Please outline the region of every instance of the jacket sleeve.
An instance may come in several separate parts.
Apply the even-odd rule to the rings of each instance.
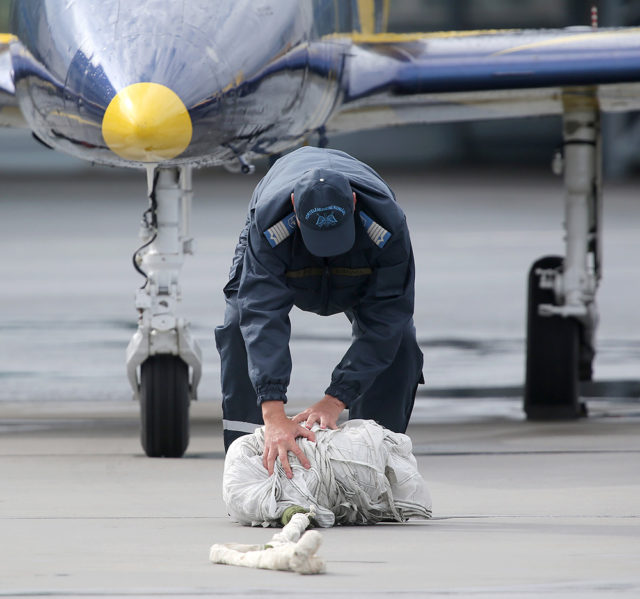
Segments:
[[[268,400],[280,400],[286,402],[286,391],[289,383],[291,371],[291,358],[289,349],[290,331],[289,313],[293,305],[293,293],[286,284],[286,264],[269,245],[253,219],[248,231],[246,248],[238,292],[238,303],[240,318],[240,326],[247,352],[250,379],[256,391],[258,404]]]
[[[224,294],[228,297],[233,293],[238,291],[239,283],[247,245],[248,236],[248,232],[250,225],[250,217],[248,214],[245,225],[240,234],[238,242],[235,249],[228,281],[223,289]]]
[[[324,392],[339,399],[349,407],[357,397],[366,391],[377,377],[391,364],[398,350],[405,328],[412,320],[414,309],[415,270],[409,234],[405,224],[397,236],[381,254],[368,286],[359,304],[354,311],[353,334],[355,339],[341,361],[333,371],[330,385]]]

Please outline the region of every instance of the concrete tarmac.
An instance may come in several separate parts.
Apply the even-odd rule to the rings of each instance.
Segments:
[[[433,520],[321,530],[323,545],[318,553],[327,560],[327,574],[305,577],[292,573],[254,570],[208,563],[208,546],[226,542],[264,543],[273,535],[270,529],[242,527],[228,520],[221,497],[223,453],[219,415],[215,403],[193,404],[191,444],[184,459],[146,459],[138,442],[137,406],[133,403],[41,404],[19,402],[3,404],[0,443],[1,501],[0,596],[229,597],[277,596],[386,597],[636,597],[640,595],[640,468],[640,408],[635,402],[594,402],[590,419],[564,423],[528,423],[518,416],[512,402],[489,402],[480,421],[444,407],[419,406],[410,430],[419,467],[433,497]]]
[[[255,178],[196,175],[193,229],[200,244],[196,256],[188,258],[183,274],[184,310],[206,355],[199,402],[192,405],[192,439],[184,460],[148,460],[139,446],[138,406],[131,401],[124,371],[124,348],[134,329],[133,292],[142,282],[130,266],[140,214],[145,208],[143,175],[116,176],[111,170],[90,176],[4,177],[0,224],[0,279],[5,282],[0,297],[0,596],[49,596],[378,597],[640,597],[640,404],[638,396],[640,269],[637,181],[609,186],[605,203],[605,274],[599,296],[602,315],[595,370],[600,392],[588,390],[590,418],[566,423],[528,423],[523,418],[520,398],[524,358],[525,279],[529,264],[543,254],[562,252],[560,181],[538,173],[386,173],[409,218],[417,264],[416,321],[428,385],[420,391],[409,430],[420,468],[434,501],[432,521],[322,530],[327,574],[311,577],[209,564],[208,549],[215,542],[267,542],[273,530],[240,527],[229,520],[220,495],[223,461],[217,360],[211,329],[222,320],[223,300],[220,292]],[[290,395],[291,414],[316,400],[349,341],[349,327],[341,316],[323,319],[297,312],[293,316],[292,352],[295,366]]]

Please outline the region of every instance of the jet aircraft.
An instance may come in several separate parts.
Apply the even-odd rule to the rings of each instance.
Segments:
[[[140,323],[126,351],[128,377],[141,406],[142,444],[148,456],[182,456],[189,441],[188,403],[196,398],[201,371],[201,352],[180,309],[179,269],[193,245],[188,231],[192,169],[207,165],[222,165],[248,173],[255,158],[277,155],[306,141],[324,145],[329,134],[408,124],[562,114],[566,243],[564,256],[543,257],[534,263],[529,274],[525,413],[532,419],[577,418],[585,413],[578,395],[578,380],[590,378],[597,320],[596,293],[602,272],[601,250],[600,113],[640,109],[640,29],[580,27],[554,30],[498,30],[403,34],[386,33],[389,0],[102,0],[13,0],[11,32],[0,35],[0,125],[29,128],[38,139],[55,149],[91,162],[147,171],[149,207],[145,214],[146,242],[135,254],[134,265],[147,280],[135,297]]]

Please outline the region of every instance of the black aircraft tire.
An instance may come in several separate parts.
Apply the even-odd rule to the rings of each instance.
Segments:
[[[524,409],[529,420],[557,420],[578,418],[583,415],[584,408],[579,401],[579,366],[581,325],[576,319],[562,316],[539,316],[538,309],[539,304],[555,304],[555,295],[553,290],[540,287],[541,271],[562,268],[563,258],[556,256],[549,256],[536,261],[530,269],[528,281],[527,346]]]
[[[147,359],[141,366],[141,388],[140,392],[141,414],[141,442],[146,455],[150,457],[182,457],[188,445],[189,439],[189,392],[188,367],[179,357],[171,355],[156,355]]]

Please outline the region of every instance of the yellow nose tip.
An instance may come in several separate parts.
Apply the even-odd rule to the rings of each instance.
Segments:
[[[192,123],[186,107],[177,94],[167,87],[156,83],[144,82],[130,85],[119,92],[111,101],[104,114],[102,125],[103,138],[110,149],[116,154],[125,159],[142,162],[158,162],[171,159],[182,153],[190,143],[192,135]]]

